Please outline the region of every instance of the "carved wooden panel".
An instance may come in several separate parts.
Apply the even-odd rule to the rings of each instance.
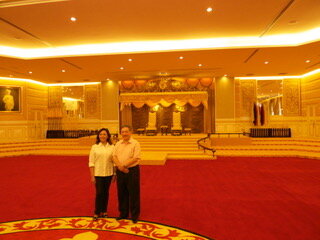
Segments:
[[[157,118],[158,122],[157,126],[159,130],[161,128],[159,127],[165,125],[168,126],[170,128],[172,124],[173,115],[172,114],[173,111],[175,106],[173,103],[172,105],[168,107],[164,107],[160,106],[159,110],[157,112]]]
[[[135,108],[137,107],[132,106],[132,125],[134,132],[139,128],[144,128],[147,126],[148,120],[148,116],[149,110],[150,108],[146,105],[144,105],[144,106],[140,108]]]
[[[202,133],[204,130],[204,109],[203,105],[199,105],[198,107],[192,107],[191,105],[187,104],[186,107],[186,111],[181,113],[181,115],[182,127],[187,128],[191,128],[193,133]]]

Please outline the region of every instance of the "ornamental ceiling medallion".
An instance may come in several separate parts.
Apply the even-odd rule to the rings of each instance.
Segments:
[[[149,91],[153,91],[156,87],[156,81],[154,80],[150,80],[148,81],[147,81],[146,85],[146,89]]]
[[[171,85],[174,90],[181,90],[183,86],[183,83],[179,81],[173,80],[171,83]]]
[[[162,77],[164,78],[160,78],[159,85],[160,90],[164,91],[164,90],[168,89],[169,86],[168,83],[170,79],[171,78],[166,78]]]

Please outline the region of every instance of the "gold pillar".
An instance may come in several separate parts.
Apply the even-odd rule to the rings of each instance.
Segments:
[[[104,127],[109,129],[111,133],[117,133],[119,128],[119,85],[117,81],[107,81],[101,83],[101,127]]]
[[[215,82],[216,92],[216,105],[215,103],[216,111],[216,118],[219,119],[230,119],[230,118],[234,119],[235,115],[235,108],[234,104],[235,100],[235,90],[234,83],[235,85],[234,78],[232,77],[218,77]]]

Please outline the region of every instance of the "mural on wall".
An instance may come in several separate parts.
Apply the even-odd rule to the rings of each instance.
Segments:
[[[20,112],[21,110],[21,105],[20,101],[21,97],[21,87],[11,86],[0,86],[0,112]]]

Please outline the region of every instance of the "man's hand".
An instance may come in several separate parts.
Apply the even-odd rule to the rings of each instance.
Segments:
[[[113,183],[116,182],[117,177],[115,176],[117,175],[113,175],[112,178],[111,182]]]
[[[129,171],[127,168],[122,165],[118,167],[119,170],[124,173],[128,173]]]

